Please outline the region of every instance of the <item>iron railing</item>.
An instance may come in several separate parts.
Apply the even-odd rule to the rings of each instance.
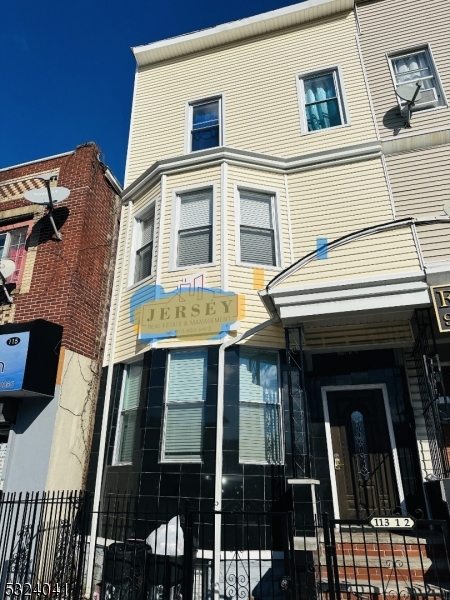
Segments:
[[[89,494],[60,494],[7,496],[0,499],[0,583],[2,598],[60,598],[66,600],[203,600],[233,599],[260,600],[376,600],[382,599],[447,600],[450,596],[450,574],[448,532],[445,522],[407,519],[412,528],[401,529],[403,516],[393,515],[399,520],[400,528],[393,522],[384,527],[384,516],[379,518],[382,528],[374,527],[371,521],[329,519],[325,513],[313,528],[298,515],[291,512],[193,512],[187,503],[176,510],[158,510],[151,499],[115,495],[106,498],[100,511],[93,512]],[[89,534],[94,513],[98,519],[97,533],[93,539]]]

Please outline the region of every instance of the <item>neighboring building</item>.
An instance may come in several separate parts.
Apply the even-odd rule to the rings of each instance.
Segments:
[[[121,186],[99,157],[99,147],[89,142],[73,151],[0,170],[0,271],[4,260],[13,261],[15,269],[6,279],[6,294],[1,289],[0,334],[1,355],[0,394],[0,432],[3,456],[1,474],[3,492],[21,492],[83,489],[85,482],[106,329],[105,317],[109,306],[117,238]],[[63,241],[57,241],[46,206],[31,203],[24,198],[25,191],[41,188],[44,202],[47,194],[43,177],[52,176],[50,188],[64,187],[70,190],[68,199],[54,206],[53,219]]]
[[[428,475],[449,476],[442,441],[447,418],[444,391],[431,389],[440,376],[435,353],[422,351],[430,341],[431,283],[450,283],[449,265],[444,256],[450,222],[441,208],[449,198],[443,172],[450,115],[445,98],[450,86],[444,62],[445,35],[434,20],[401,33],[426,5],[384,0],[354,4],[353,0],[309,1],[240,21],[135,48],[137,66],[118,255],[104,371],[88,486],[92,489],[98,464],[97,495],[130,492],[144,498],[152,510],[181,511],[187,499],[192,510],[271,510],[292,508],[310,522],[320,510],[342,518],[365,518],[401,507],[404,512],[429,511],[423,485]],[[411,129],[404,131],[395,94],[395,70],[404,71],[408,53],[428,63],[424,96],[437,94],[431,104],[414,109]],[[434,324],[441,356],[450,361],[450,345]],[[438,1],[427,4],[440,6],[439,23],[448,23],[448,5]],[[423,418],[420,403],[432,406],[432,418]],[[420,225],[412,217],[432,216]],[[107,416],[100,427],[101,402]]]

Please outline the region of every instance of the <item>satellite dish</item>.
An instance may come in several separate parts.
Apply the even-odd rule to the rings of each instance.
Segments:
[[[443,209],[446,214],[450,216],[450,202],[448,202],[444,204]]]
[[[24,194],[25,199],[34,204],[48,205],[50,201],[48,194],[47,188],[39,188],[32,190],[26,191]],[[64,187],[52,187],[51,190],[51,194],[53,205],[64,200],[69,196],[70,190]]]
[[[416,84],[404,84],[397,86],[396,91],[397,95],[403,100],[407,102],[419,101],[421,97],[420,90],[420,86]]]
[[[0,271],[4,278],[6,279],[11,275],[14,273],[16,266],[14,261],[9,259],[0,259]]]

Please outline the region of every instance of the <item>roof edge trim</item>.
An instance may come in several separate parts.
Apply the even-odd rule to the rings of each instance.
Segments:
[[[225,23],[217,26],[154,42],[149,44],[132,47],[132,51],[139,67],[200,51],[243,39],[326,17],[346,11],[354,10],[355,0],[306,0],[299,3],[239,20]]]

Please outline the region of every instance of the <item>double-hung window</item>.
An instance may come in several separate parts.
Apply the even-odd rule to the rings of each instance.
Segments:
[[[143,365],[143,361],[141,360],[125,367],[123,378],[119,417],[115,453],[115,463],[132,463],[135,436],[136,432],[141,385]]]
[[[280,397],[278,353],[262,351],[257,349],[247,349],[241,347],[239,363],[239,456],[240,462],[267,463],[272,464],[281,463],[280,414]]]
[[[165,426],[162,459],[172,461],[196,462],[201,460],[202,454],[204,411],[204,405],[206,398],[207,364],[207,349],[179,351],[171,352],[169,361],[168,380],[166,385]]]
[[[221,122],[221,98],[214,99],[190,104],[190,150],[193,151],[203,150],[221,145],[222,141]]]
[[[20,227],[11,228],[7,230],[3,229],[0,230],[0,259],[8,259],[14,262],[15,267],[13,272],[6,280],[7,283],[20,283],[20,281],[24,265],[26,250],[25,246],[28,232],[28,226]]]
[[[135,259],[135,266],[134,283],[138,282],[150,276],[152,271],[153,247],[154,225],[154,209],[153,209],[142,217],[136,220],[136,237],[137,247]]]
[[[178,242],[178,255],[177,266],[182,267],[192,265],[207,264],[212,262],[212,188],[200,190],[183,194],[179,196],[179,219]]]
[[[414,108],[419,108],[432,107],[445,104],[445,100],[440,86],[438,77],[429,48],[418,49],[408,53],[393,55],[389,57],[392,72],[396,90],[399,86],[410,85],[414,87],[420,81],[420,94],[417,98],[414,104]]]
[[[299,78],[300,94],[300,103],[302,122],[302,131],[306,133],[330,128],[343,125],[347,123],[347,119],[344,107],[342,88],[338,69],[330,69],[332,70],[316,73],[310,73]]]
[[[275,207],[275,199],[273,195],[244,190],[240,190],[240,261],[244,263],[258,264],[276,266],[277,264],[277,251]]]

